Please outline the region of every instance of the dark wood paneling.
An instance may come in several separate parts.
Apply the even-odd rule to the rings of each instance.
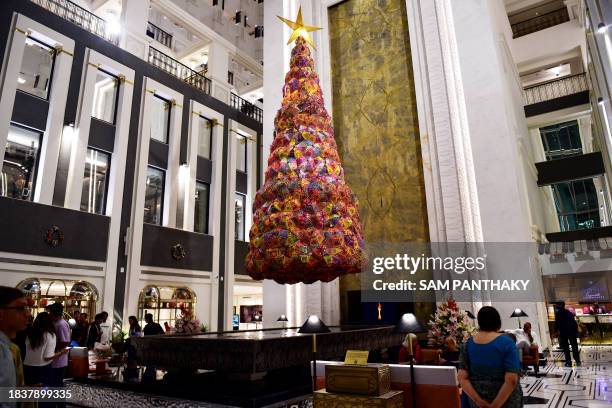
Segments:
[[[594,152],[578,156],[535,163],[538,173],[538,185],[541,186],[567,181],[581,179],[600,175],[605,173],[605,169],[602,157],[600,152]]]
[[[581,105],[589,103],[589,91],[583,91],[578,93],[553,99],[551,100],[533,104],[525,106],[524,109],[526,117],[530,117],[567,108]]]
[[[167,144],[162,143],[155,140],[151,140],[149,150],[148,164],[163,169],[167,169],[168,165],[168,156],[169,148]]]
[[[18,90],[15,96],[14,106],[11,120],[17,123],[43,131],[46,129],[46,125],[48,113],[49,105],[48,101],[34,96]],[[60,86],[59,84],[55,84],[55,86]]]
[[[198,156],[197,158],[197,162],[196,179],[203,181],[210,184],[212,176],[212,161],[202,157]]]
[[[571,242],[583,240],[591,240],[603,238],[612,237],[612,226],[605,227],[601,227],[582,230],[571,231],[551,233],[547,233],[546,237],[549,242]]]
[[[114,150],[114,141],[116,130],[115,125],[97,119],[92,117],[91,120],[89,139],[88,143],[91,147],[112,153]]]
[[[182,108],[181,123],[181,130],[180,159],[180,163],[184,163],[187,162],[188,148],[189,135],[189,131],[191,119],[192,114],[191,101],[186,98],[183,101],[184,110]]]
[[[141,263],[144,266],[151,266],[195,270],[212,271],[213,242],[214,238],[209,235],[195,233],[182,230],[164,227],[145,223],[143,229]],[[185,258],[178,260],[173,259],[171,249],[174,245],[181,243],[186,252]]]
[[[109,217],[78,211],[13,199],[0,197],[0,251],[45,256],[97,261],[106,261],[109,228]],[[44,240],[45,231],[54,226],[59,227],[64,235],[64,240],[60,245],[54,248],[49,246]]]
[[[236,173],[236,192],[242,193],[243,194],[247,194],[248,192],[248,175],[245,173],[241,171],[237,170]]]
[[[246,274],[246,266],[245,262],[248,251],[248,242],[240,241],[235,239],[234,263],[234,274]]]

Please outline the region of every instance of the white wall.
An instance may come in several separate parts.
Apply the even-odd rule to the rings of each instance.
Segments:
[[[511,40],[510,44],[513,56],[515,61],[519,66],[520,71],[524,71],[555,62],[556,59],[563,59],[577,54],[581,56],[584,66],[586,66],[586,38],[584,29],[577,20],[570,20],[570,21]]]

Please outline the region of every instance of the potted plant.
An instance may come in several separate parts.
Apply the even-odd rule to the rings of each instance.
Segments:
[[[116,331],[113,335],[112,342],[112,347],[115,352],[119,354],[122,354],[126,352],[127,348],[126,338],[128,333],[122,330],[118,330],[120,331]]]

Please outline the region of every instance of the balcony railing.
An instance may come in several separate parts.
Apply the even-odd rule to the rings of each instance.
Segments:
[[[147,26],[146,35],[152,38],[168,48],[172,48],[172,42],[173,36],[159,27],[150,22],[148,22]]]
[[[192,86],[209,94],[211,90],[211,80],[207,78],[202,74],[195,71],[169,56],[158,50],[152,47],[149,47],[149,51],[148,62],[187,83]]]
[[[513,38],[516,38],[548,28],[566,22],[570,20],[569,14],[567,8],[564,7],[559,9],[540,15],[530,19],[513,24],[511,26],[513,34]]]
[[[261,123],[263,122],[263,113],[262,109],[247,101],[231,92],[230,99],[230,105],[235,109],[236,109]]]
[[[570,95],[589,90],[587,79],[585,73],[581,73],[553,80],[524,88],[524,99],[525,105],[529,105],[551,100],[557,98]]]
[[[118,44],[119,37],[117,33],[113,32],[108,22],[83,8],[68,0],[29,0],[34,3],[55,14],[73,23],[98,36],[116,45]]]

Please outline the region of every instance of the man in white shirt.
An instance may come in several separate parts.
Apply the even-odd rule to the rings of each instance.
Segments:
[[[100,343],[105,344],[110,344],[111,342],[111,332],[112,332],[110,323],[108,320],[108,313],[104,311],[101,314],[103,318],[103,322],[100,325],[101,330],[102,330]]]

